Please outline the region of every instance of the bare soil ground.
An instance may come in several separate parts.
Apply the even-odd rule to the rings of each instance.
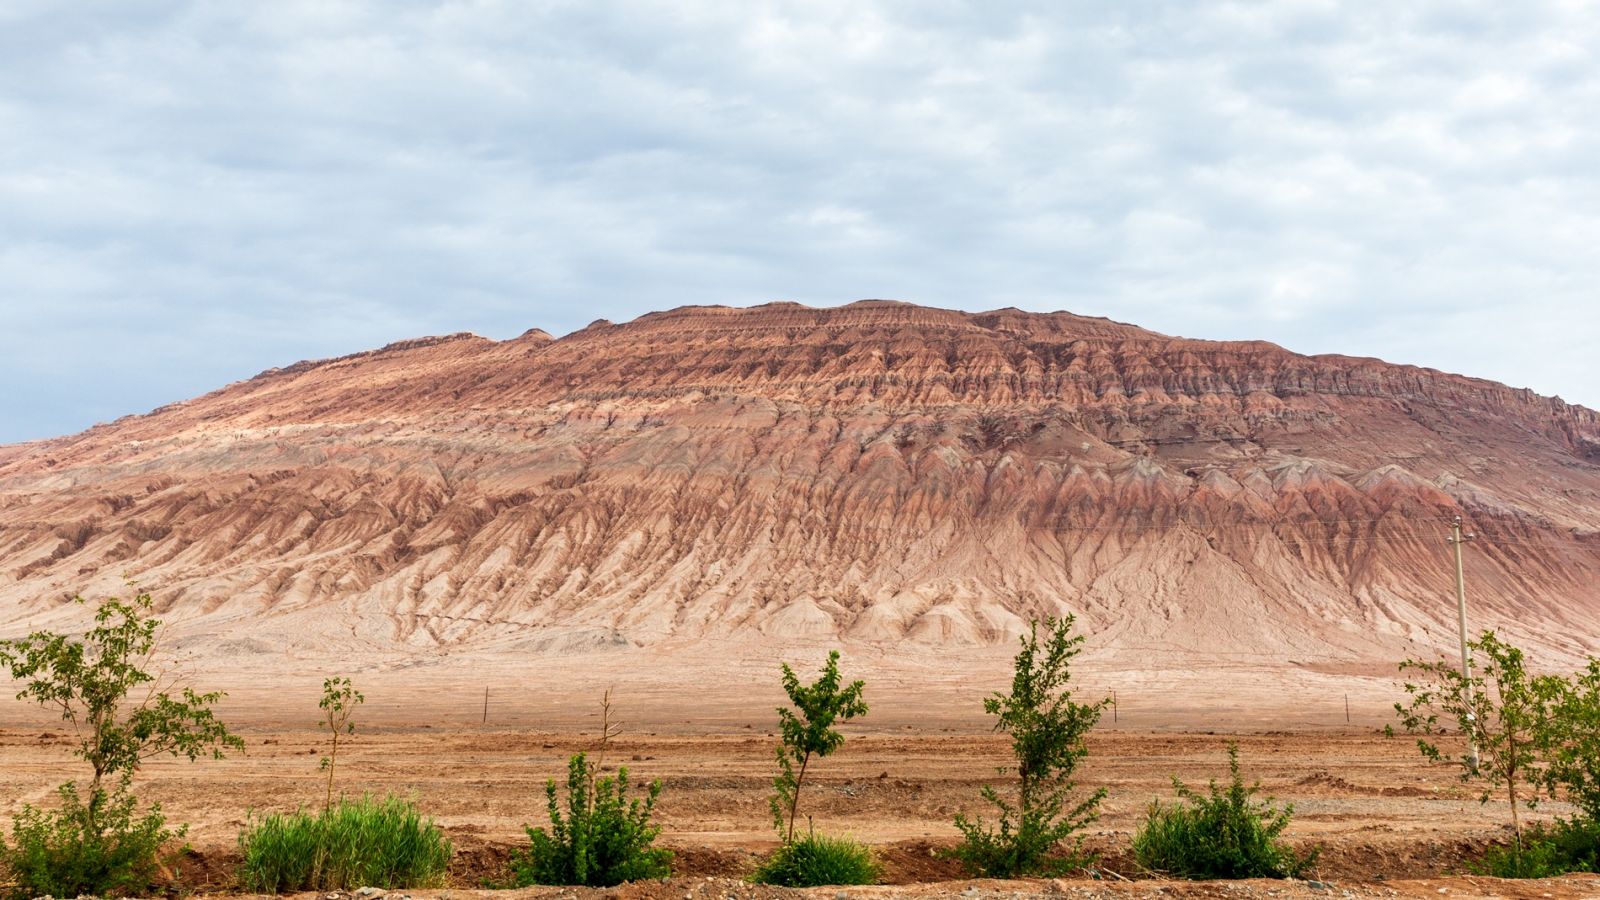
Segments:
[[[958,894],[970,900],[1002,900],[1013,895],[1223,897],[1276,896],[1452,896],[1600,897],[1600,876],[1519,883],[1463,876],[1464,864],[1492,842],[1506,839],[1504,802],[1481,803],[1448,767],[1424,764],[1409,739],[1386,739],[1373,731],[1211,733],[1098,730],[1082,773],[1084,789],[1108,788],[1103,817],[1089,835],[1089,845],[1102,853],[1103,877],[1019,883],[971,882],[938,851],[955,843],[954,814],[983,812],[977,791],[1007,759],[1007,740],[972,727],[934,724],[851,728],[845,749],[813,769],[802,803],[817,827],[874,844],[883,863],[885,886],[811,892],[818,897],[869,898],[905,894]],[[449,895],[461,899],[501,877],[508,854],[525,840],[521,827],[545,822],[543,783],[562,774],[569,753],[594,750],[594,727],[556,731],[372,725],[340,752],[339,791],[410,794],[446,828],[458,849]],[[635,780],[661,779],[665,788],[658,809],[665,844],[678,852],[674,881],[599,892],[545,890],[496,897],[660,898],[694,900],[777,896],[739,880],[775,842],[767,811],[774,737],[752,721],[727,733],[668,733],[658,724],[632,730],[610,744],[604,767],[627,766]],[[1327,887],[1275,882],[1179,883],[1148,879],[1125,849],[1150,799],[1171,797],[1173,775],[1195,785],[1226,774],[1226,744],[1237,740],[1246,774],[1279,799],[1295,803],[1292,842],[1323,849],[1314,876]],[[323,737],[312,729],[244,726],[248,754],[217,762],[157,761],[141,775],[142,796],[161,802],[173,821],[191,823],[184,879],[200,891],[232,892],[237,836],[252,811],[282,810],[321,802]],[[0,816],[25,803],[48,804],[54,784],[78,773],[61,726],[18,723],[0,729]],[[1565,811],[1559,806],[1545,806],[1541,817]]]

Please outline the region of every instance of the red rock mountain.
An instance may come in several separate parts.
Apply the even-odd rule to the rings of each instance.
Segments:
[[[537,329],[503,343],[461,333],[273,370],[199,398],[59,439],[0,448],[0,632],[57,618],[66,595],[115,591],[125,574],[155,588],[188,645],[213,654],[282,653],[285,646],[539,653],[817,639],[914,651],[999,644],[1041,611],[1074,610],[1105,652],[1147,661],[1227,658],[1254,665],[1392,663],[1413,639],[1453,634],[1453,572],[1445,523],[1459,513],[1480,537],[1467,549],[1475,624],[1497,625],[1542,648],[1580,654],[1600,646],[1600,414],[1488,381],[1359,358],[1296,355],[1270,343],[1192,341],[1072,313],[959,312],[868,300],[842,307],[678,308],[619,325],[601,321],[558,340]]]

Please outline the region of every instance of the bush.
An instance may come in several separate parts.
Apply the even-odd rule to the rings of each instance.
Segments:
[[[547,782],[546,790],[551,829],[527,828],[531,846],[510,860],[514,887],[536,884],[561,885],[611,886],[630,881],[669,877],[672,851],[651,847],[661,828],[649,822],[661,788],[659,781],[651,783],[644,798],[627,799],[628,769],[620,768],[616,777],[596,777],[595,770],[581,753],[570,758],[566,815],[560,811],[555,780]]]
[[[1107,793],[1102,787],[1067,807],[1076,787],[1071,775],[1087,753],[1085,735],[1096,725],[1108,699],[1087,704],[1074,703],[1069,687],[1071,662],[1084,638],[1072,635],[1073,616],[1045,619],[1046,640],[1041,648],[1038,622],[1033,622],[1014,661],[1013,683],[1009,694],[995,694],[984,700],[985,712],[996,717],[995,730],[1011,734],[1018,782],[1014,801],[1004,798],[992,785],[982,788],[982,797],[997,809],[998,827],[957,815],[955,823],[965,840],[952,852],[972,874],[1008,879],[1020,875],[1059,874],[1087,863],[1078,840],[1065,857],[1051,855],[1059,845],[1098,817],[1098,806]]]
[[[241,879],[250,890],[265,893],[347,890],[365,885],[389,889],[438,886],[454,849],[433,821],[422,816],[413,803],[397,797],[376,799],[366,795],[359,800],[342,801],[318,813],[271,814],[248,827],[239,840],[242,853]]]
[[[861,885],[873,883],[878,876],[878,868],[866,846],[851,840],[812,834],[784,844],[751,876],[751,880],[758,883],[791,887],[812,887],[830,885]]]
[[[1143,868],[1175,877],[1212,879],[1299,877],[1316,860],[1316,849],[1300,857],[1278,839],[1291,820],[1293,804],[1275,810],[1270,799],[1255,801],[1260,785],[1245,786],[1240,774],[1237,745],[1229,745],[1230,785],[1222,791],[1213,780],[1204,796],[1173,778],[1174,788],[1187,805],[1165,806],[1153,800],[1145,822],[1132,841],[1135,857]]]
[[[1600,823],[1600,659],[1590,657],[1585,669],[1557,683],[1554,701],[1546,712],[1539,740],[1548,764],[1540,779],[1552,795],[1559,793],[1580,809],[1582,817],[1592,823]]]
[[[1558,819],[1553,825],[1535,824],[1522,833],[1520,849],[1517,843],[1492,848],[1470,868],[1477,874],[1503,878],[1539,878],[1552,877],[1571,872],[1600,872],[1600,824],[1583,818],[1570,820]]]
[[[12,847],[0,842],[0,861],[9,876],[11,893],[19,897],[74,897],[86,895],[117,896],[142,893],[150,886],[164,860],[159,849],[171,839],[181,835],[165,828],[165,820],[157,804],[144,817],[136,817],[136,799],[125,790],[103,797],[98,803],[84,804],[74,783],[68,782],[57,789],[63,804],[58,811],[42,811],[26,805],[12,824]],[[91,807],[95,809],[97,818],[91,822]]]

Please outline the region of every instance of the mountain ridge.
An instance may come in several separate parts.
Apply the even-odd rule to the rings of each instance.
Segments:
[[[1582,654],[1600,643],[1600,413],[1481,379],[1349,356],[1303,356],[1263,341],[1216,342],[1170,337],[1107,319],[1003,309],[971,314],[882,300],[844,306],[680,307],[553,337],[536,329],[502,342],[459,332],[271,370],[196,398],[70,436],[0,449],[0,603],[0,625],[56,617],[64,593],[114,591],[125,572],[163,589],[164,603],[197,647],[358,647],[365,651],[551,653],[824,639],[901,646],[912,652],[1003,644],[1033,614],[1074,610],[1129,660],[1154,651],[1178,666],[1221,651],[1258,665],[1376,663],[1447,627],[1451,565],[1438,541],[1443,521],[1461,514],[1483,535],[1471,565],[1486,620],[1557,654]]]
[[[617,328],[708,314],[733,315],[779,309],[825,313],[855,309],[901,308],[943,313],[972,320],[973,327],[984,328],[981,321],[997,321],[1004,317],[1035,319],[1063,318],[1133,331],[1131,339],[1147,338],[1160,342],[1190,343],[1225,351],[1252,351],[1279,354],[1311,362],[1378,367],[1417,373],[1433,378],[1474,384],[1495,392],[1509,392],[1527,401],[1548,403],[1556,413],[1568,410],[1592,424],[1600,423],[1600,412],[1525,388],[1516,388],[1486,379],[1453,373],[1431,367],[1392,363],[1379,358],[1341,354],[1299,354],[1272,342],[1257,340],[1217,340],[1171,337],[1104,317],[1084,316],[1063,310],[1037,314],[1010,307],[974,313],[920,306],[899,300],[862,300],[836,307],[810,307],[791,301],[776,301],[748,307],[717,305],[689,305],[644,314],[620,326],[602,318],[558,338],[539,328],[532,328],[517,337],[499,341],[469,332],[401,339],[378,348],[332,357],[307,359],[268,369],[199,396],[166,404],[147,413],[123,416],[108,423],[100,423],[75,435],[50,437],[1,446],[0,450],[65,441],[88,433],[168,412],[252,382],[290,377],[329,366],[458,342],[495,346],[528,341],[540,344],[559,344],[603,328]]]

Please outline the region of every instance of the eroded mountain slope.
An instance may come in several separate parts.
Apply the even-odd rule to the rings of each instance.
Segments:
[[[1485,620],[1543,648],[1579,653],[1600,647],[1600,422],[1596,412],[1497,384],[1368,359],[1300,356],[1263,342],[1219,343],[1172,338],[1100,319],[1004,310],[979,315],[872,300],[843,307],[680,308],[617,326],[603,321],[556,341],[537,329],[503,343],[466,335],[416,340],[340,359],[297,364],[180,404],[59,439],[0,450],[0,618],[15,625],[53,620],[67,594],[114,590],[125,574],[155,587],[189,645],[211,654],[456,647],[524,654],[827,638],[910,649],[994,644],[1040,611],[1075,610],[1108,654],[1327,666],[1393,659],[1415,638],[1447,630],[1452,580],[1444,523],[1460,513],[1481,536],[1470,550],[1475,607]]]

